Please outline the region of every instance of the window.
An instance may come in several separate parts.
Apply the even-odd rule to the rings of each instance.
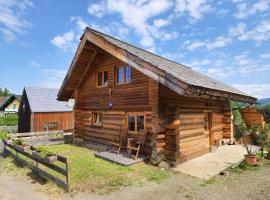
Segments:
[[[145,129],[145,119],[144,114],[138,113],[129,113],[127,117],[128,129],[129,131],[133,131],[135,132]]]
[[[101,126],[102,124],[102,114],[97,112],[93,112],[95,113],[92,113],[92,124],[94,125]]]
[[[115,76],[116,84],[130,83],[131,81],[131,67],[128,65],[124,67],[116,67],[116,74]]]
[[[16,109],[16,104],[13,104],[13,109]]]
[[[108,71],[100,71],[102,72],[97,72],[96,75],[96,87],[104,87],[108,86]]]

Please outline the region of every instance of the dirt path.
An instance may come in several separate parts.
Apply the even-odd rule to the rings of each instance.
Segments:
[[[172,177],[160,184],[154,183],[149,183],[141,187],[128,187],[109,195],[101,196],[91,196],[91,199],[100,200],[144,200],[142,199],[151,200],[163,199],[170,200],[191,199],[218,200],[222,200],[226,199],[231,200],[270,200],[270,164],[257,171],[250,171],[244,174],[233,173],[229,176],[223,177],[220,176],[207,182],[202,180],[181,174]],[[90,199],[89,196],[83,195],[79,195],[74,198],[79,200]]]
[[[158,183],[150,182],[142,186],[136,186],[126,187],[116,192],[107,195],[85,194],[78,194],[74,197],[70,197],[66,195],[52,196],[44,191],[44,187],[39,183],[31,182],[31,179],[24,180],[17,177],[13,177],[12,175],[0,175],[0,200],[15,200],[19,199],[30,200],[67,199],[84,200],[88,199],[101,200],[150,200],[164,199],[169,200],[189,199],[222,200],[226,199],[233,200],[262,200],[270,199],[270,166],[269,164],[256,171],[250,171],[243,174],[232,173],[230,176],[222,177],[220,176],[207,182],[193,177],[181,174],[176,175],[159,184]]]
[[[37,191],[39,187],[34,184],[31,184],[31,182],[21,180],[17,178],[10,175],[1,175],[0,178],[0,199],[3,200],[43,200],[56,199],[53,197],[51,197],[47,194],[40,192]]]

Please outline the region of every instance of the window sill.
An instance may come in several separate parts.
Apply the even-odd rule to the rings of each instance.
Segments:
[[[126,82],[122,83],[115,83],[115,86],[118,86],[131,84],[131,82]]]
[[[102,124],[94,124],[89,127],[93,128],[102,128]]]

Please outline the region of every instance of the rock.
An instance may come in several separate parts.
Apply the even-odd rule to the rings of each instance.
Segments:
[[[230,174],[229,173],[225,171],[221,171],[219,174],[219,175],[224,176],[229,176]]]
[[[167,163],[163,161],[159,163],[159,166],[160,168],[168,170],[170,167],[171,166]]]

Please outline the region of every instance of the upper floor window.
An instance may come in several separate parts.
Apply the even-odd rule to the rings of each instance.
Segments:
[[[13,109],[16,109],[16,104],[13,104]]]
[[[129,83],[131,82],[131,68],[128,64],[127,66],[121,67],[116,67],[116,73],[115,77],[116,79],[116,84],[120,84]]]
[[[96,75],[96,87],[104,87],[108,86],[108,71],[99,71],[101,72],[97,72]]]

